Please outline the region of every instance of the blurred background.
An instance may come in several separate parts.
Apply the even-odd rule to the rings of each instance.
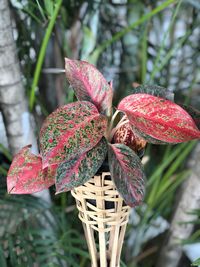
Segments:
[[[33,143],[33,150],[37,151],[38,134],[44,118],[59,106],[75,100],[73,92],[65,78],[64,71],[64,57],[86,60],[96,65],[108,81],[113,81],[115,106],[122,97],[133,92],[134,83],[160,85],[175,93],[176,102],[191,105],[200,110],[200,0],[169,0],[165,1],[147,0],[96,0],[92,1],[56,0],[13,0],[9,2],[0,0],[0,170],[0,267],[52,267],[56,266],[71,267],[90,267],[90,261],[81,223],[78,219],[75,202],[70,193],[55,195],[54,186],[47,191],[34,195],[8,195],[6,191],[6,177],[13,155],[23,145]],[[200,256],[200,144],[196,141],[172,146],[148,145],[144,156],[147,179],[146,199],[143,205],[132,210],[123,248],[121,267],[190,267]],[[11,76],[7,75],[11,69]]]

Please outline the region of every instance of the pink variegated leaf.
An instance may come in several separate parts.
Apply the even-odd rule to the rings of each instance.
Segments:
[[[30,146],[26,146],[19,151],[15,156],[10,167],[7,178],[7,187],[8,193],[15,194],[29,194],[41,191],[48,188],[55,183],[55,175],[57,166],[55,165],[49,168],[42,170],[42,160],[40,156],[33,155],[30,151]]]
[[[148,143],[160,145],[165,145],[169,143],[170,142],[166,142],[165,140],[165,142],[152,137],[152,136],[149,135],[138,129],[133,125],[130,124],[131,127],[133,132],[142,138]],[[176,144],[175,142],[172,144]]]
[[[95,68],[95,66],[84,61],[72,60],[65,57],[65,70],[67,79],[73,88],[78,99],[82,101],[83,100],[92,102],[96,106],[100,113],[106,114],[109,116],[111,112],[113,92],[112,87],[105,79],[101,73]]]
[[[40,134],[40,143],[41,153],[43,161],[43,168],[53,164],[59,164],[65,161],[67,161],[82,154],[86,152],[96,145],[100,140],[104,134],[107,126],[107,120],[105,116],[100,114],[97,109],[92,103],[85,101],[79,101],[61,107],[49,115],[46,119],[41,129]]]
[[[200,130],[200,111],[195,108],[194,108],[190,106],[184,105],[186,104],[181,104],[180,106],[189,113],[192,118],[194,121],[198,129]]]
[[[158,97],[152,95],[144,94],[133,94],[125,98],[119,103],[118,110],[123,111],[127,116],[130,122],[135,128],[144,133],[154,138],[165,142],[172,143],[178,143],[200,138],[200,132],[196,126],[194,121],[188,113],[182,108],[176,104],[168,100]]]
[[[89,151],[71,160],[64,162],[60,164],[57,170],[56,177],[56,191],[57,193],[69,191],[75,187],[82,185],[85,183],[94,176],[102,164],[105,159],[107,152],[107,142],[105,138],[103,137],[99,143],[93,148]]]
[[[109,165],[112,178],[118,191],[126,203],[128,205],[132,207],[139,205],[142,201],[144,197],[145,185],[145,176],[141,162],[140,158],[136,154],[132,149],[123,144],[113,144],[109,146],[108,155],[109,161]]]
[[[133,91],[133,94],[140,94],[138,93],[145,94],[153,95],[155,96],[170,100],[170,101],[174,101],[174,93],[173,93],[167,89],[163,87],[155,85],[138,85],[140,86],[136,86]]]

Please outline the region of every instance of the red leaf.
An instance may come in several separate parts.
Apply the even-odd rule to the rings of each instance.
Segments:
[[[181,104],[180,106],[189,113],[192,118],[194,121],[198,129],[200,130],[200,111],[190,106],[184,105],[185,104]]]
[[[42,170],[42,160],[40,156],[33,155],[30,151],[30,146],[26,146],[20,150],[18,154],[16,154],[13,160],[8,173],[7,182],[7,188],[9,193],[14,194],[29,194],[37,192],[42,190],[48,188],[55,183],[54,178],[57,166],[55,165],[50,168]]]
[[[67,79],[73,88],[78,99],[79,100],[83,100],[92,102],[97,108],[100,112],[104,114],[110,115],[112,103],[113,91],[111,87],[100,72],[95,68],[95,66],[84,61],[72,60],[65,57],[65,67],[66,75]]]
[[[117,189],[128,206],[134,207],[140,204],[144,197],[144,193],[145,189],[144,187],[145,181],[145,176],[141,162],[139,158],[135,153],[135,152],[128,147],[123,144],[113,144],[109,146],[109,165],[112,178],[115,184]]]
[[[135,127],[140,131],[156,139],[170,143],[178,143],[200,138],[200,132],[196,126],[192,118],[186,111],[176,104],[168,100],[158,97],[146,94],[135,94],[127,97],[123,99],[120,103],[118,107],[119,110],[125,112],[131,124]]]
[[[61,107],[49,115],[46,119],[41,129],[40,134],[40,144],[43,163],[43,168],[53,164],[58,164],[71,159],[80,155],[86,152],[96,145],[100,140],[104,134],[107,126],[107,120],[104,115],[100,115],[96,107],[92,103],[85,101],[79,101]]]
[[[148,143],[161,145],[165,145],[169,143],[170,142],[165,142],[152,137],[152,136],[146,134],[135,127],[135,126],[130,124],[133,132],[142,138]],[[173,144],[175,144],[174,142]]]

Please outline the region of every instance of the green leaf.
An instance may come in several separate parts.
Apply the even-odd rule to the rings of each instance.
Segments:
[[[58,193],[68,191],[87,182],[92,176],[94,176],[102,164],[105,159],[107,152],[107,142],[105,138],[103,137],[99,143],[93,148],[89,151],[85,153],[80,156],[73,159],[72,160],[61,163],[57,170],[56,177],[56,192]]]
[[[6,259],[2,248],[0,245],[0,266],[3,267],[7,267]]]
[[[45,8],[47,12],[50,17],[53,15],[54,9],[54,1],[50,0],[44,0]]]
[[[41,153],[43,160],[43,168],[47,167],[48,165],[57,164],[70,160],[90,150],[100,141],[104,134],[107,126],[107,120],[104,115],[100,115],[96,107],[92,103],[85,101],[79,101],[61,107],[49,115],[46,119],[41,129],[40,134],[40,143]]]
[[[174,101],[174,93],[173,93],[167,89],[163,87],[155,85],[141,85],[135,88],[134,87],[133,93],[136,94],[140,93],[144,93],[152,95],[159,97],[161,97],[169,100]]]
[[[200,264],[200,258],[198,258],[198,259],[194,261],[191,265],[192,266],[199,266]]]
[[[117,189],[128,206],[134,207],[140,204],[144,197],[145,185],[145,176],[141,162],[140,158],[136,154],[136,153],[124,144],[110,144],[108,152],[109,158],[109,165],[112,178],[115,184]]]

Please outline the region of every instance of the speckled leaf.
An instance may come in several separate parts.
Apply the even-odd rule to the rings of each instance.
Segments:
[[[181,104],[180,106],[189,113],[192,118],[194,121],[198,129],[200,130],[200,111],[190,106],[185,105]]]
[[[192,118],[186,111],[176,104],[168,100],[150,95],[146,94],[133,94],[123,99],[119,104],[118,109],[126,114],[130,122],[135,128],[144,133],[154,138],[165,142],[172,143],[178,143],[200,138],[200,132],[196,126]]]
[[[174,93],[163,87],[154,85],[140,85],[135,88],[134,87],[133,93],[136,94],[141,93],[153,95],[155,96],[164,98],[169,100],[174,101]]]
[[[30,151],[30,146],[26,146],[20,150],[18,154],[16,154],[13,160],[8,173],[7,182],[7,187],[8,193],[15,194],[29,194],[34,193],[40,191],[49,187],[55,183],[55,179],[56,165],[52,166],[51,168],[47,168],[42,171],[42,160],[40,156],[33,155]]]
[[[110,115],[112,103],[113,92],[112,88],[99,71],[95,67],[95,66],[84,61],[72,60],[65,57],[65,67],[66,75],[67,79],[73,88],[78,99],[79,100],[83,100],[92,102],[96,106],[99,111],[104,114]]]
[[[141,161],[134,151],[130,149],[130,148],[123,144],[113,144],[109,146],[108,153],[110,170],[112,178],[115,184],[117,189],[128,206],[134,207],[140,204],[144,198],[145,184],[145,176],[141,162]]]
[[[80,156],[73,159],[69,161],[64,162],[60,164],[57,170],[56,179],[56,192],[58,193],[68,191],[87,182],[92,176],[94,176],[102,164],[105,159],[107,152],[107,142],[105,138],[103,137],[99,143],[93,148],[89,151],[85,153]]]
[[[142,150],[143,150],[146,145],[146,141],[142,138],[136,132],[132,130],[131,124],[128,122],[118,128],[114,135],[114,143],[117,143],[124,144],[129,147],[137,153]]]
[[[151,136],[146,134],[138,129],[133,125],[131,125],[132,131],[142,138],[147,142],[153,144],[164,145],[169,144],[169,142],[165,142],[152,137]],[[176,144],[175,142],[172,144]]]
[[[86,152],[96,145],[102,137],[106,129],[107,124],[107,120],[104,115],[100,115],[98,111],[95,106],[91,103],[86,101],[80,101],[63,106],[59,108],[47,117],[41,129],[40,136],[40,142],[41,152],[43,160],[43,168],[53,164],[58,164],[71,159],[80,155]]]

